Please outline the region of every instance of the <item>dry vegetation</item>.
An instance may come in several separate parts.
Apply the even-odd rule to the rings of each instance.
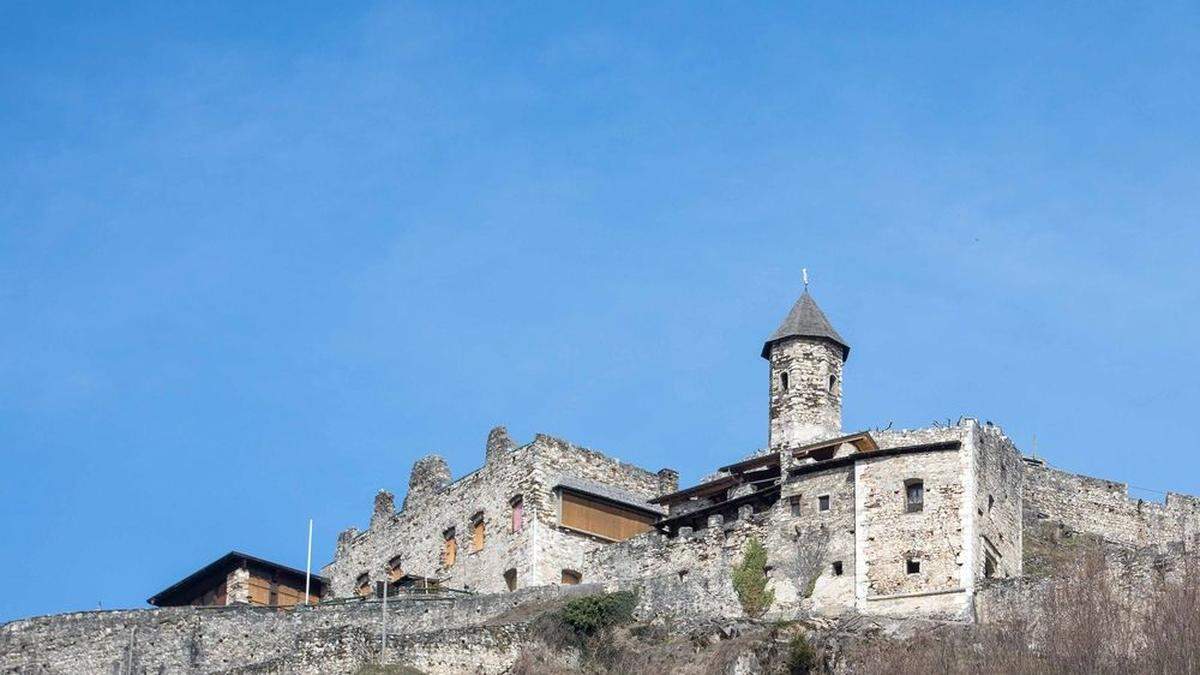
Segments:
[[[1110,574],[1102,553],[1094,549],[1084,554],[1071,575],[1041,584],[1040,598],[1002,620],[975,627],[937,631],[902,642],[880,641],[846,650],[840,666],[849,672],[866,673],[888,672],[897,674],[941,672],[964,673],[1200,673],[1200,570],[1193,562],[1170,577],[1129,580]]]
[[[835,625],[757,622],[685,627],[659,623],[652,625],[615,621],[597,629],[583,631],[562,620],[562,613],[548,615],[536,622],[537,646],[527,650],[514,670],[515,674],[571,672],[600,673],[678,673],[699,675],[734,672],[736,663],[753,660],[750,672],[781,673],[976,673],[980,674],[1119,673],[1200,673],[1200,568],[1193,563],[1166,571],[1146,569],[1134,579],[1114,572],[1097,547],[1076,558],[1070,575],[1056,579],[1025,582],[1024,597],[1033,599],[982,625],[923,623],[904,639],[882,637],[882,631],[863,628],[872,622],[865,617],[847,619]]]

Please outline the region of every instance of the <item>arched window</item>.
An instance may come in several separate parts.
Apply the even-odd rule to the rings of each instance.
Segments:
[[[788,372],[780,372],[780,386],[783,391],[788,391],[789,387],[789,376]]]
[[[564,585],[576,585],[582,582],[582,574],[576,571],[568,569],[563,569],[561,572],[561,583]]]

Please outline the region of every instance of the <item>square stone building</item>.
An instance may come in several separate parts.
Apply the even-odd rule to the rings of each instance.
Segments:
[[[769,578],[780,617],[797,610],[973,618],[977,593],[987,579],[1020,576],[1024,570],[1024,538],[1052,533],[1088,533],[1116,546],[1186,549],[1200,545],[1200,499],[1170,493],[1161,505],[1130,499],[1123,484],[1061,472],[1022,454],[998,427],[969,418],[916,430],[873,429],[846,432],[842,427],[843,371],[851,350],[806,289],[760,352],[768,364],[768,439],[764,449],[719,469],[699,484],[680,491],[674,470],[649,471],[542,434],[518,448],[499,427],[489,435],[483,467],[453,482],[444,460],[432,455],[416,461],[403,507],[396,512],[389,492],[379,493],[369,529],[342,532],[334,561],[324,570],[333,597],[373,594],[379,581],[398,586],[419,579],[446,587],[494,593],[537,585],[644,580],[646,590],[666,583],[701,584],[705,600],[737,609],[729,574],[753,539],[767,547]]]

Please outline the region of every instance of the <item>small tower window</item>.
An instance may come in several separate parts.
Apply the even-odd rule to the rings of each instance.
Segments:
[[[905,510],[910,513],[922,511],[924,494],[923,481],[919,479],[910,479],[905,481]]]
[[[790,512],[792,516],[797,516],[801,515],[801,499],[800,495],[790,496],[789,500]]]
[[[841,560],[832,562],[832,574],[835,576],[843,576],[843,564]]]
[[[915,559],[911,559],[906,560],[906,574],[920,574],[920,561]]]
[[[523,529],[523,499],[521,495],[517,495],[510,500],[510,504],[512,509],[511,516],[511,532],[518,533]]]
[[[783,391],[789,391],[789,372],[780,372],[780,386]]]
[[[828,391],[832,394],[835,390],[836,382],[837,380],[835,375],[830,375],[828,379]]]
[[[455,536],[456,535],[455,528],[451,527],[443,532],[443,550],[442,557],[443,567],[451,567],[455,563],[457,551],[457,544]]]
[[[818,511],[828,511],[830,508],[830,495],[822,495],[818,497]]]
[[[516,590],[517,586],[517,571],[515,568],[511,568],[505,571],[503,575],[507,590],[511,592]]]
[[[485,525],[483,512],[478,512],[471,518],[472,532],[472,551],[479,551],[484,548],[485,540]]]

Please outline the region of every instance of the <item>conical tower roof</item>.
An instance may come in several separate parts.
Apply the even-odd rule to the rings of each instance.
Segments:
[[[787,338],[800,337],[822,339],[827,340],[839,346],[842,350],[844,359],[848,358],[850,347],[833,327],[806,288],[804,292],[791,309],[787,316],[772,335],[764,343],[762,354],[763,358],[769,358],[770,349],[773,343]]]

